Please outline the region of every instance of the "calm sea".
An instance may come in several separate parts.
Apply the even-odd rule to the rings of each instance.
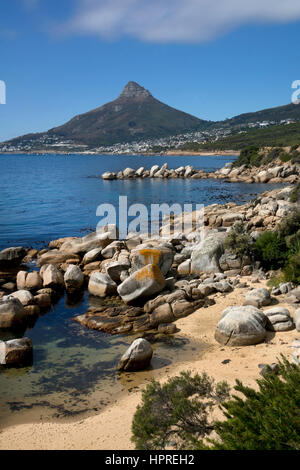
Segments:
[[[127,167],[138,168],[142,166],[149,169],[152,165],[168,163],[170,169],[189,164],[198,169],[214,170],[235,159],[227,156],[171,157],[51,155],[36,156],[30,155],[0,155],[0,249],[17,245],[40,247],[55,238],[74,235],[82,236],[91,230],[95,230],[97,224],[96,207],[102,203],[117,203],[119,195],[127,195],[129,203],[145,203],[148,207],[152,203],[201,203],[206,205],[231,201],[242,203],[259,193],[276,186],[259,184],[249,185],[240,183],[230,184],[217,180],[167,180],[153,179],[126,181],[102,181],[101,174],[105,171],[118,171]],[[198,354],[205,347],[200,344],[194,344],[177,335],[156,346],[151,371],[118,375],[116,369],[119,358],[132,340],[131,336],[110,336],[86,329],[73,321],[74,315],[84,313],[92,300],[86,292],[82,299],[74,304],[65,296],[46,314],[40,317],[24,334],[32,339],[34,347],[34,366],[23,369],[0,369],[0,427],[19,422],[71,417],[84,413],[95,413],[116,399],[124,390],[129,393],[164,367],[174,361],[179,362]]]

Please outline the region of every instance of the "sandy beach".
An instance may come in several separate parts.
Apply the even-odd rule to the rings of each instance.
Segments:
[[[279,333],[268,333],[267,341],[258,345],[242,347],[227,347],[219,345],[214,339],[214,330],[223,309],[232,305],[242,305],[246,289],[236,288],[233,292],[227,295],[217,293],[215,305],[197,311],[191,315],[176,322],[177,327],[181,330],[177,334],[190,340],[196,340],[206,344],[207,348],[205,352],[193,351],[191,360],[170,365],[157,371],[156,378],[163,381],[183,370],[189,370],[200,373],[205,371],[217,381],[226,379],[232,387],[237,377],[246,384],[254,387],[256,378],[260,378],[258,364],[275,362],[281,353],[291,358],[291,343],[300,336],[296,330]],[[95,449],[114,450],[135,449],[130,440],[131,436],[131,421],[137,406],[141,399],[141,390],[149,378],[149,372],[143,371],[144,381],[141,386],[141,375],[138,381],[139,389],[134,389],[135,378],[136,374],[132,374],[133,378],[132,391],[125,394],[99,414],[75,421],[69,422],[47,422],[29,423],[7,427],[0,434],[0,449]],[[247,283],[256,287],[264,287],[266,282],[262,281],[258,284],[251,284],[250,278]],[[291,306],[280,303],[279,297],[279,304],[290,309],[292,316],[295,310]]]

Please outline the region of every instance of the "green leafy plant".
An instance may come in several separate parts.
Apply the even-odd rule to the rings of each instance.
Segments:
[[[284,238],[280,237],[277,232],[266,231],[258,239],[255,244],[255,255],[256,259],[261,261],[262,266],[267,269],[277,269],[283,266],[286,260],[286,253],[287,249],[286,244]]]
[[[132,422],[132,440],[138,450],[160,450],[171,447],[177,449],[196,449],[205,447],[201,440],[212,432],[214,428],[210,415],[212,408],[229,397],[229,386],[224,382],[214,385],[214,381],[205,374],[192,376],[190,372],[183,372],[178,376],[170,379],[163,385],[153,380],[142,393],[142,404],[137,409]]]
[[[252,257],[254,249],[254,242],[250,235],[249,235],[242,222],[240,221],[234,223],[234,224],[229,231],[224,241],[224,247],[234,253],[238,256],[242,258],[244,256],[248,256]]]
[[[235,389],[240,395],[234,395],[231,400],[222,405],[226,420],[215,423],[215,428],[218,438],[212,441],[214,449],[221,450],[300,450],[300,367],[290,363],[282,355],[282,359],[279,363],[279,375],[269,374],[264,378],[257,380],[258,391],[244,385],[238,380]]]

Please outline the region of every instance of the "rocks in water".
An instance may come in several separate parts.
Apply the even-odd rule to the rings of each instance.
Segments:
[[[106,172],[102,174],[102,179],[105,180],[112,180],[116,179],[117,176],[116,173],[112,172]]]
[[[248,306],[235,306],[229,307],[223,311],[221,319],[217,325],[215,333],[215,339],[221,344],[231,346],[240,346],[256,344],[262,342],[266,336],[266,327],[268,319],[260,309],[250,305]]]
[[[51,306],[51,295],[47,293],[41,293],[36,295],[35,294],[34,299],[35,303],[42,309],[50,308]]]
[[[43,279],[43,287],[45,288],[58,289],[58,290],[64,288],[64,278],[62,274],[58,269],[57,267],[52,264],[49,264],[45,269],[40,271],[41,274]]]
[[[300,309],[297,309],[294,313],[293,320],[297,331],[300,332]]]
[[[19,271],[16,278],[17,286],[18,290],[24,289],[28,290],[33,291],[41,289],[43,285],[43,281],[40,275],[37,271],[34,271],[29,273],[25,271]]]
[[[33,358],[33,348],[31,340],[28,338],[23,338],[19,339],[14,339],[7,341],[0,341],[0,364],[7,366],[22,366],[31,365]]]
[[[90,277],[88,287],[89,292],[93,295],[101,297],[104,297],[108,295],[112,295],[116,294],[117,286],[117,284],[112,280],[108,274],[106,274],[98,272],[93,272]]]
[[[132,344],[122,356],[118,366],[118,371],[136,371],[144,369],[148,367],[151,361],[153,354],[152,346],[147,340],[142,338],[137,338],[139,339],[134,340]]]
[[[18,266],[21,262],[24,257],[25,257],[26,253],[25,249],[23,247],[19,246],[20,247],[10,247],[5,249],[0,252],[0,267],[3,268],[10,268]]]
[[[294,329],[295,327],[294,323],[291,317],[288,309],[281,307],[274,307],[264,311],[264,314],[268,317],[269,321],[267,325],[267,329],[271,331],[288,331]]]
[[[193,249],[191,259],[191,274],[199,274],[203,272],[208,272],[215,273],[221,271],[219,261],[224,251],[224,240],[227,233],[217,232],[209,234]]]
[[[136,331],[134,327],[136,321],[140,318],[145,316],[142,308],[129,306],[119,305],[120,306],[101,307],[78,316],[73,319],[88,328],[101,331],[111,334],[115,334],[126,333],[132,330]]]
[[[5,299],[0,299],[0,329],[15,329],[23,327],[26,316],[24,309],[24,307],[18,298],[9,296]]]
[[[84,256],[81,263],[85,265],[101,259],[102,257],[101,255],[102,247],[97,247],[99,248],[95,248],[87,252]]]
[[[267,306],[271,304],[271,297],[269,291],[265,288],[255,288],[246,293],[244,305],[251,305],[255,307],[259,308],[263,306]]]
[[[79,290],[83,287],[84,281],[84,276],[81,270],[77,265],[72,265],[71,263],[67,269],[64,275],[64,281],[67,291],[72,292]]]
[[[130,256],[132,271],[136,271],[148,265],[157,265],[160,269],[163,275],[167,274],[171,267],[174,259],[174,254],[173,250],[164,246],[152,247],[143,246],[141,247],[137,247],[134,251],[133,249]]]
[[[22,304],[24,307],[28,305],[34,304],[34,298],[32,294],[27,290],[19,290],[10,294],[9,296],[3,298],[5,299],[6,298],[13,297],[19,299],[19,300]]]
[[[162,291],[165,286],[165,279],[161,272],[159,268],[156,264],[150,264],[136,271],[121,283],[118,287],[118,292],[122,299],[127,303],[131,302],[138,299],[142,297],[149,297]]]
[[[93,232],[89,234],[82,238],[75,239],[66,242],[62,244],[59,250],[60,253],[66,253],[69,255],[79,254],[83,255],[88,252],[95,248],[104,248],[112,242],[116,238],[117,234],[117,230],[115,226],[110,227],[110,231],[106,232]]]

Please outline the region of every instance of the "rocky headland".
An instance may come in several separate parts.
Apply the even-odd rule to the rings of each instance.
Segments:
[[[136,170],[128,167],[117,173],[107,171],[101,175],[103,180],[153,178],[172,179],[180,178],[187,179],[206,179],[210,178],[227,180],[229,182],[262,183],[286,183],[293,184],[298,182],[300,177],[300,166],[298,163],[294,164],[290,162],[283,163],[279,160],[266,165],[262,165],[259,169],[255,167],[250,168],[246,165],[236,166],[231,162],[227,163],[222,169],[211,172],[203,170],[197,170],[192,165],[182,166],[175,169],[169,169],[167,162],[160,167],[154,164],[149,170],[141,167]]]
[[[65,292],[70,296],[78,296],[87,288],[91,298],[97,298],[101,301],[73,319],[84,327],[112,334],[131,334],[152,342],[166,335],[177,333],[176,322],[194,313],[210,307],[238,288],[245,289],[243,305],[226,308],[216,326],[215,339],[222,345],[247,345],[262,342],[268,331],[287,331],[296,327],[300,332],[299,315],[300,289],[290,282],[281,284],[276,288],[251,288],[244,278],[257,282],[267,279],[271,274],[262,270],[259,262],[246,255],[240,256],[226,247],[225,240],[230,230],[237,223],[242,223],[250,238],[257,240],[265,230],[274,230],[281,220],[295,209],[296,203],[290,202],[291,186],[263,193],[253,200],[239,206],[233,203],[211,205],[204,208],[204,237],[193,227],[185,234],[176,231],[176,218],[172,220],[174,234],[166,235],[164,224],[159,237],[149,238],[148,234],[129,234],[125,240],[114,239],[118,229],[114,226],[106,226],[106,231],[93,233],[81,238],[77,237],[61,238],[50,242],[49,247],[40,251],[21,247],[11,247],[0,252],[0,329],[20,331],[20,338],[14,343],[2,341],[0,345],[0,362],[4,365],[20,364],[30,361],[32,354],[32,342],[21,339],[28,326],[32,325],[39,314],[48,310]],[[147,351],[144,367],[148,366],[152,356],[144,343],[129,351],[130,364],[139,363],[138,369],[143,367],[137,357],[132,358],[132,354],[143,355]],[[290,310],[279,308],[264,309],[277,304],[276,297],[283,295],[295,312],[293,317]],[[293,356],[299,363],[299,349]]]

